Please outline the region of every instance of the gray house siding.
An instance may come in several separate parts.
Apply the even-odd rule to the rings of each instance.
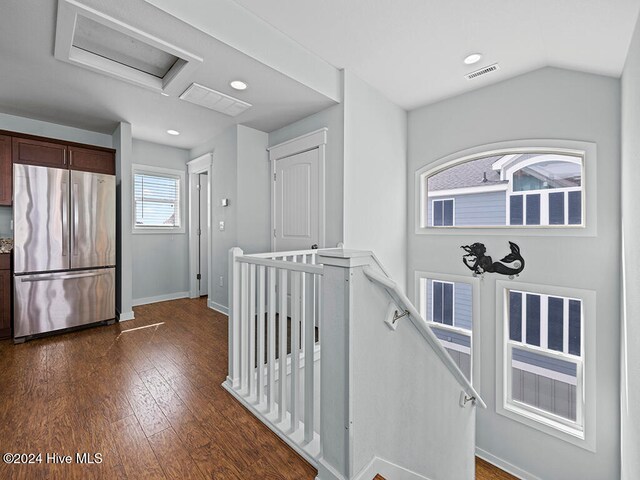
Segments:
[[[445,199],[454,198],[454,210],[455,226],[476,226],[481,225],[485,226],[498,225],[506,225],[506,194],[503,190],[496,192],[491,192],[462,195],[455,195],[444,197],[429,197],[428,214],[428,222],[429,226],[433,226],[432,210],[432,200]]]

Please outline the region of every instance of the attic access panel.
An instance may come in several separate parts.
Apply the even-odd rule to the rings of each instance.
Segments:
[[[55,57],[60,60],[86,68],[154,90],[175,94],[183,90],[195,68],[203,59],[103,13],[83,5],[73,0],[60,0],[58,8],[55,49]]]

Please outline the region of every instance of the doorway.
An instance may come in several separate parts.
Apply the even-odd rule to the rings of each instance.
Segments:
[[[212,169],[213,153],[208,153],[187,163],[189,178],[189,290],[189,298],[197,298],[203,296],[210,296],[210,278],[211,260],[210,256],[211,248],[211,234],[212,190],[211,186],[212,180]]]

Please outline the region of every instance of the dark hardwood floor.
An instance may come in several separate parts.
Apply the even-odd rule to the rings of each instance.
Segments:
[[[0,478],[5,479],[245,479],[314,479],[316,471],[220,387],[227,374],[227,318],[206,308],[206,299],[191,300],[187,299],[136,307],[136,320],[34,340],[18,346],[6,341],[0,342],[0,453],[42,454],[31,464],[9,464],[0,461]],[[77,453],[102,454],[102,463],[78,464]],[[505,479],[514,477],[495,475],[479,464],[477,478]],[[72,456],[72,464],[52,463],[51,454]]]

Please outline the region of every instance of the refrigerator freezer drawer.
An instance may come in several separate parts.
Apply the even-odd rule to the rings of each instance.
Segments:
[[[38,334],[115,318],[115,268],[18,276],[14,276],[14,338]]]

